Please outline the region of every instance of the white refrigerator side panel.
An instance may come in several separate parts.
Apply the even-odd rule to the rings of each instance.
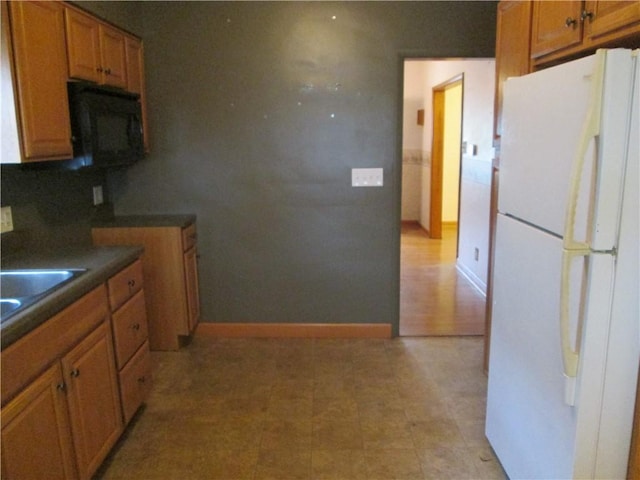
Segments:
[[[640,354],[640,188],[640,66],[636,65],[635,92],[627,168],[626,173],[614,287],[611,325],[606,372],[602,414],[602,424],[599,442],[599,452],[596,469],[596,478],[625,478],[626,472],[634,412],[638,365]]]
[[[565,221],[565,205],[568,195],[572,162],[580,138],[584,120],[587,115],[591,90],[591,76],[595,63],[594,57],[590,56],[579,60],[521,77],[511,78],[506,81],[504,91],[503,128],[500,158],[500,178],[498,204],[498,211],[519,218],[559,235],[563,236]],[[590,154],[595,157],[595,150],[591,147]]]
[[[631,110],[634,104],[637,108],[638,98],[633,99],[634,64],[630,50],[607,50],[607,59],[603,82],[601,125],[598,140],[598,167],[594,219],[591,242],[591,248],[598,251],[611,250],[617,243],[625,169],[630,135],[635,133],[637,143],[637,123],[634,132],[630,125]]]
[[[575,410],[564,403],[564,381],[559,323],[560,279],[562,240],[503,215],[498,214],[496,231],[496,252],[494,268],[494,298],[490,352],[486,427],[486,435],[510,478],[569,478],[573,475],[576,421]]]

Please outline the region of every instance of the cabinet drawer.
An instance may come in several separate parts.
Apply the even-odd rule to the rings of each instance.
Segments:
[[[114,311],[120,307],[125,302],[143,287],[142,260],[138,260],[133,263],[114,276],[108,281],[109,299],[111,310]]]
[[[134,356],[122,370],[119,374],[123,415],[125,424],[132,418],[138,408],[145,400],[148,395],[152,385],[151,366],[151,361],[148,341],[146,341],[138,350]]]
[[[197,239],[196,227],[195,223],[194,223],[182,229],[182,243],[183,251],[186,251],[195,246]]]
[[[112,316],[117,365],[120,370],[139,347],[148,338],[148,328],[145,305],[144,292],[142,289],[132,299],[126,303],[116,312]]]

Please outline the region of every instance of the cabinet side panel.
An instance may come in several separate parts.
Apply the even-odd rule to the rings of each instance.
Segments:
[[[187,324],[188,309],[185,294],[186,290],[184,272],[181,231],[180,227],[134,227],[118,228],[94,228],[92,232],[94,245],[143,245],[145,250],[142,257],[147,316],[149,328],[149,338],[151,350],[176,350],[180,347],[178,336],[181,332],[179,326]]]

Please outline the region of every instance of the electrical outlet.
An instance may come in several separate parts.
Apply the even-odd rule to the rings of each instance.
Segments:
[[[103,203],[103,192],[102,187],[103,186],[99,185],[93,187],[93,205],[95,206],[99,205]]]
[[[13,231],[13,224],[11,206],[1,207],[0,218],[0,233],[3,233]]]
[[[379,187],[383,186],[383,168],[352,168],[352,187]]]

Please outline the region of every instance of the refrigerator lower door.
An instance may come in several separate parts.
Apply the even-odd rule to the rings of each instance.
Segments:
[[[564,373],[559,315],[561,298],[562,239],[501,214],[497,220],[494,278],[494,298],[490,353],[486,427],[486,434],[510,479],[529,478],[553,479],[591,477],[594,472],[600,426],[611,302],[611,282],[614,264],[612,255],[599,255],[576,259],[568,296],[571,311],[570,342],[580,354],[573,405],[567,405],[566,393],[567,379]]]
[[[503,215],[498,214],[494,271],[494,299],[491,336],[486,424],[486,435],[510,478],[568,478],[572,476],[576,423],[573,409],[564,403],[565,380],[563,370],[558,314],[560,306],[560,275],[562,252],[562,240]]]

